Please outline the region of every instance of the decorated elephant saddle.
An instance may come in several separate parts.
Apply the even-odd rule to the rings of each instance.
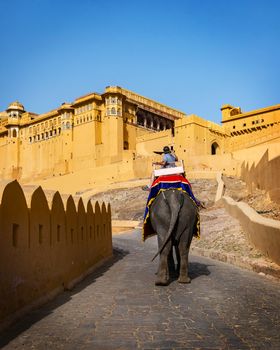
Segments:
[[[187,193],[197,206],[198,207],[200,206],[200,202],[196,199],[192,191],[191,185],[187,179],[181,175],[177,174],[175,175],[168,175],[160,176],[154,180],[149,193],[145,210],[142,237],[144,241],[149,237],[155,234],[151,225],[150,220],[150,208],[152,204],[155,199],[161,192],[171,189],[175,189],[182,192]],[[196,238],[200,236],[199,215],[198,213],[197,229],[195,234]]]

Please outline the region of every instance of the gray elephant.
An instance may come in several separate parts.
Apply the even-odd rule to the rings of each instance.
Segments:
[[[190,278],[188,275],[188,258],[189,250],[193,235],[198,235],[197,226],[199,218],[198,213],[198,208],[195,202],[185,192],[174,189],[170,189],[160,193],[153,202],[150,208],[150,222],[153,229],[157,234],[159,250],[153,259],[159,254],[160,256],[156,282],[154,283],[157,285],[167,285],[169,281],[168,257],[172,251],[172,247],[174,244],[177,254],[177,258],[179,273],[178,283],[190,283]]]

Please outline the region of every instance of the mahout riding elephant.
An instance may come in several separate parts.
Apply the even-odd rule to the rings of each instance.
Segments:
[[[154,283],[157,285],[167,285],[169,281],[168,257],[172,254],[172,247],[174,244],[177,254],[177,258],[179,273],[178,283],[190,283],[190,278],[188,275],[188,257],[190,245],[197,228],[198,212],[198,208],[194,201],[185,192],[174,189],[170,189],[159,193],[151,206],[150,211],[150,219],[153,230],[157,233],[158,241],[158,251],[154,258],[159,254],[160,256],[156,282]]]

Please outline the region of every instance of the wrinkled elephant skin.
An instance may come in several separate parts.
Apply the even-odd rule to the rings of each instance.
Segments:
[[[156,255],[160,255],[156,282],[154,283],[157,285],[167,285],[169,281],[168,257],[171,252],[172,246],[174,245],[178,254],[177,259],[179,270],[179,275],[178,282],[183,283],[190,283],[190,279],[188,275],[188,257],[191,241],[196,228],[197,216],[198,208],[186,193],[176,190],[166,190],[157,196],[150,209],[150,216],[151,224],[158,237],[158,245],[159,249]]]

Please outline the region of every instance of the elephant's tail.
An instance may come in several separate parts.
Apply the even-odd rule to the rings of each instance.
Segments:
[[[170,203],[169,202],[164,193],[163,191],[162,193],[163,197],[169,208],[171,212],[171,216],[169,228],[164,241],[162,245],[159,249],[158,251],[153,258],[152,261],[160,254],[168,242],[171,238],[171,236],[177,222],[182,203],[181,203],[183,198],[181,198],[182,194],[180,192],[180,197],[179,195],[180,200],[178,200],[178,195],[177,197],[174,191],[174,196],[172,196],[175,200]]]

